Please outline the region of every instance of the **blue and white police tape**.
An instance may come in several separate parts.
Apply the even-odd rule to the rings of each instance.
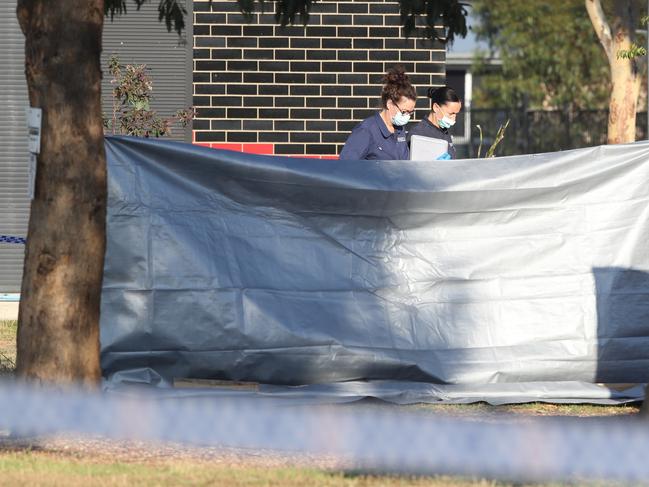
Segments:
[[[117,389],[101,394],[90,394],[75,390],[58,391],[32,388],[11,383],[0,384],[0,415],[0,428],[18,437],[63,433],[102,435],[109,438],[182,442],[193,445],[251,449],[332,456],[348,469],[385,473],[479,476],[512,481],[583,480],[615,480],[636,482],[649,480],[649,463],[645,459],[649,444],[649,427],[637,419],[545,418],[466,420],[394,407],[306,406],[294,400],[277,401],[262,397],[241,399],[235,390],[224,395],[204,390],[163,390],[138,392],[133,389]]]
[[[22,244],[26,244],[26,238],[16,236],[8,235],[0,235],[0,243]]]

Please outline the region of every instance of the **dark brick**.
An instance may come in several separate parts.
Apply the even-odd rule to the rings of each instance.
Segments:
[[[322,40],[322,49],[346,49],[352,47],[352,39],[348,38],[340,38],[330,39],[326,38]]]
[[[316,49],[320,48],[321,40],[318,38],[314,38],[294,37],[290,39],[290,48],[299,48]]]
[[[245,49],[243,54],[244,59],[273,59],[274,51],[271,49]]]
[[[446,69],[443,63],[421,62],[417,64],[417,71],[420,73],[427,73],[444,74]]]
[[[359,73],[342,73],[338,75],[338,84],[348,84],[352,85],[359,84],[368,84],[368,75]]]
[[[291,49],[283,50],[279,49],[275,51],[275,59],[282,60],[304,60],[306,57],[306,51],[302,49]]]
[[[321,2],[321,1],[314,4],[313,9],[314,12],[323,13],[337,13],[339,4],[337,1],[329,2]]]
[[[225,108],[197,108],[197,117],[202,118],[224,118],[226,114]]]
[[[226,22],[226,15],[221,13],[196,13],[194,24],[215,24],[224,25]]]
[[[195,118],[192,122],[192,126],[193,130],[209,130],[210,128],[210,120],[200,119]]]
[[[379,26],[384,24],[384,17],[380,15],[354,15],[354,25],[362,25]]]
[[[353,117],[349,117],[357,120],[363,120],[373,115],[376,111],[376,109],[370,108],[366,109],[354,109],[353,112]]]
[[[380,62],[354,62],[353,71],[356,72],[385,72],[384,65]]]
[[[259,109],[259,117],[265,119],[284,119],[288,118],[289,114],[289,109],[267,108]]]
[[[248,25],[243,27],[243,35],[253,37],[272,37],[274,28],[271,26]]]
[[[208,83],[198,83],[194,85],[194,93],[198,95],[221,95],[225,94],[225,86],[227,85]],[[232,84],[228,86],[233,86]]]
[[[321,91],[320,85],[316,84],[309,84],[305,85],[294,85],[290,86],[290,95],[312,95],[319,96]]]
[[[286,26],[282,27],[281,25],[276,25],[274,28],[274,36],[294,36],[298,37],[300,36],[304,36],[306,31],[305,27],[297,25],[291,26]]]
[[[227,43],[228,47],[257,47],[257,38],[251,37],[232,37],[227,39]]]
[[[274,97],[266,96],[245,96],[243,99],[243,105],[246,107],[271,107],[275,106]]]
[[[373,49],[383,49],[384,41],[382,38],[373,38],[369,39],[354,39],[353,42],[354,49],[362,49],[366,50]]]
[[[283,155],[288,155],[305,154],[305,149],[304,145],[300,144],[276,144],[274,148],[275,150],[275,154]]]
[[[341,132],[326,132],[322,134],[322,143],[344,143],[346,140],[349,134]]]
[[[306,121],[306,130],[311,131],[320,131],[318,132],[327,131],[336,131],[336,121],[322,121],[319,120],[315,121]]]
[[[235,108],[227,108],[227,117],[230,119],[245,119],[243,118],[256,119],[258,116],[256,108],[242,108],[239,107]]]
[[[288,71],[290,65],[288,61],[259,61],[259,70],[261,71],[284,72]]]
[[[321,141],[320,137],[320,133],[316,132],[294,132],[290,134],[290,142],[300,142],[304,143],[313,142],[319,142]]]
[[[313,108],[332,108],[337,106],[337,98],[333,97],[310,97],[306,99],[306,107]],[[339,100],[344,100],[344,97]]]
[[[210,35],[215,37],[226,36],[242,36],[242,27],[233,25],[226,25],[220,24],[222,25],[212,25],[210,31]]]
[[[212,5],[212,11],[223,12],[240,12],[239,6],[236,2],[228,1],[213,1],[211,5]]]
[[[242,73],[224,72],[221,73],[213,73],[211,81],[215,83],[242,82]]]
[[[256,21],[256,18],[251,18],[239,12],[235,13],[231,13],[227,14],[227,24],[231,25],[236,24],[245,24]]]
[[[368,13],[368,2],[358,2],[356,3],[340,3],[338,6],[338,13]]]
[[[200,37],[194,37],[194,47],[216,47],[221,48],[225,47],[225,38],[221,37],[204,36]]]
[[[338,60],[347,60],[368,61],[368,50],[362,49],[355,49],[351,50],[338,50]]]
[[[402,23],[400,15],[387,15],[383,17],[384,22],[384,26],[392,26],[397,27],[402,25]]]
[[[300,120],[280,121],[278,120],[274,122],[274,128],[279,131],[304,131],[305,126],[305,122]]]
[[[348,109],[322,109],[322,119],[330,119],[334,120],[341,119],[351,119],[352,111]]]
[[[322,62],[322,71],[327,72],[347,73],[352,71],[352,62]]]
[[[258,67],[257,61],[241,61],[237,60],[237,61],[232,60],[227,62],[228,70],[235,71],[257,71]]]
[[[322,15],[322,24],[327,25],[352,25],[352,15],[342,15]]]
[[[211,50],[209,49],[193,49],[193,60],[210,59],[211,57]]]
[[[302,97],[297,97],[292,96],[288,97],[275,97],[275,106],[280,107],[305,107],[305,99]]]
[[[227,119],[229,120],[210,120],[210,126],[211,130],[216,131],[241,130],[242,122],[239,120],[233,120]]]
[[[197,107],[200,106],[211,106],[211,97],[209,96],[193,96],[192,101],[193,106]]]
[[[414,49],[415,40],[411,38],[402,38],[398,39],[385,39],[385,49],[397,49],[401,50],[408,49]]]
[[[275,83],[298,83],[303,84],[305,83],[306,75],[303,73],[275,73]]]
[[[399,6],[396,2],[384,3],[375,2],[371,2],[369,6],[369,12],[373,14],[399,14]]]
[[[213,132],[195,132],[195,138],[196,142],[225,142],[225,132],[217,131],[218,132]]]
[[[353,95],[355,96],[366,97],[379,96],[381,88],[375,85],[355,85],[353,88]]]
[[[256,131],[269,130],[273,130],[273,120],[243,120],[243,130],[251,130]]]
[[[212,96],[212,105],[216,107],[238,107],[242,105],[242,96],[231,96]]]
[[[416,85],[430,85],[431,83],[431,74],[409,73],[409,77],[412,83]]]
[[[257,85],[253,84],[227,84],[227,93],[233,95],[257,95]]]
[[[274,132],[261,132],[258,134],[259,138],[259,142],[288,142],[289,136],[287,132],[278,132],[272,131]]]
[[[344,97],[338,99],[338,106],[342,108],[367,108],[368,104],[367,98],[363,97]]]
[[[371,27],[369,30],[369,37],[374,38],[383,38],[396,37],[400,36],[400,29],[395,27]]]
[[[335,145],[327,144],[308,144],[306,147],[306,154],[316,154],[329,155],[333,155],[337,154],[337,149]]]
[[[331,49],[311,49],[306,51],[306,56],[308,60],[335,60],[337,54],[335,50]]]
[[[196,68],[194,68],[193,78],[193,82],[196,83],[206,83],[211,81],[211,73],[207,72],[196,72]]]
[[[343,37],[353,37],[351,38],[368,37],[368,27],[338,27],[338,36]]]
[[[249,83],[274,83],[274,73],[264,73],[254,72],[252,73],[245,73],[243,77],[244,82]]]
[[[210,35],[210,26],[208,25],[200,25],[194,24],[193,29],[194,36],[209,35]]]
[[[310,84],[336,84],[336,73],[312,73],[307,75],[307,82]]]
[[[255,132],[227,132],[227,142],[258,142],[258,134]]]
[[[338,132],[349,134],[356,126],[359,122],[355,120],[341,120],[341,121],[334,122],[337,123],[337,128]]]
[[[290,110],[290,117],[293,119],[306,119],[304,120],[313,119],[320,119],[321,117],[320,110],[311,108],[295,108]]]
[[[284,85],[269,84],[271,85],[259,85],[259,94],[266,95],[288,95],[289,91],[289,86]]]
[[[401,52],[401,59],[405,61],[430,61],[430,57],[431,55],[429,50],[405,50]]]
[[[242,59],[242,49],[217,49],[212,51],[212,59]]]
[[[198,71],[219,71],[225,69],[225,61],[196,61],[195,69]]]
[[[444,63],[446,62],[446,52],[444,51],[431,51],[431,61],[434,61]]]
[[[300,61],[296,62],[290,62],[290,72],[321,72],[321,62],[311,62],[305,61],[303,62]]]
[[[371,50],[369,53],[369,60],[388,60],[399,61],[399,51],[391,50]]]
[[[312,37],[337,37],[338,35],[337,31],[335,27],[307,27],[306,32],[307,36]],[[323,42],[324,44],[324,39]]]
[[[323,96],[350,96],[352,93],[352,87],[343,85],[334,85],[330,86],[322,86],[321,90]]]
[[[259,39],[259,47],[264,48],[289,48],[289,38],[285,37],[263,37]]]
[[[194,1],[193,4],[193,11],[196,12],[210,12],[211,10],[211,6],[210,2],[206,2]]]
[[[431,39],[416,39],[415,44],[417,49],[440,50],[445,52],[445,48],[444,44],[439,41]]]

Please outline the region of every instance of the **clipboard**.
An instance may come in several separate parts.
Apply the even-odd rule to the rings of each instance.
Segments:
[[[418,135],[412,135],[410,143],[410,160],[425,161],[433,161],[448,151],[448,143],[446,140],[435,138]]]

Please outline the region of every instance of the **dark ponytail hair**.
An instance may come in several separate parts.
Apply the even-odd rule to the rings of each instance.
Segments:
[[[443,105],[449,102],[461,102],[461,101],[455,90],[447,86],[442,87],[434,88],[429,88],[427,95],[431,100],[431,108],[433,104]]]
[[[381,94],[381,100],[383,108],[387,108],[387,101],[390,100],[395,104],[399,102],[402,97],[415,101],[417,97],[415,88],[413,87],[403,66],[398,65],[393,67],[384,75],[383,80],[384,85]]]

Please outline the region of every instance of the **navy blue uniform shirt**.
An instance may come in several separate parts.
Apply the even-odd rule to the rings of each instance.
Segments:
[[[456,159],[456,150],[451,136],[448,130],[437,127],[432,123],[428,117],[426,117],[413,127],[407,135],[408,137],[408,143],[410,143],[410,139],[413,135],[417,135],[446,140],[448,143],[448,152],[452,159]]]
[[[339,157],[342,160],[407,160],[409,157],[409,151],[406,136],[406,132],[404,127],[395,127],[394,133],[390,132],[379,113],[376,114],[366,119],[354,128],[347,140]]]

